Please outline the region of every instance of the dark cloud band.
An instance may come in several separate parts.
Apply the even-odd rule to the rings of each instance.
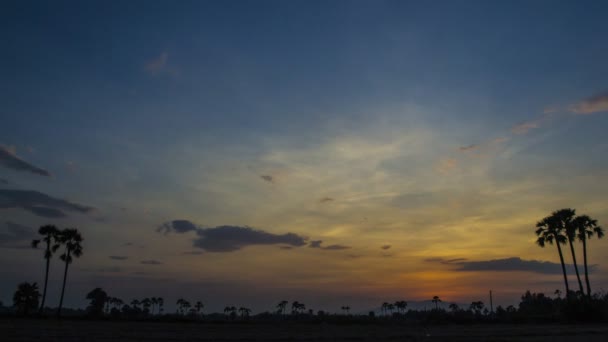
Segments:
[[[3,146],[0,146],[0,165],[3,165],[4,167],[19,171],[29,172],[47,177],[51,175],[48,171],[41,168],[35,166],[23,160],[18,157],[13,153]]]

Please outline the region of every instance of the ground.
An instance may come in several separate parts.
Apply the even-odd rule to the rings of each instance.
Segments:
[[[509,325],[503,324],[463,326],[455,325],[433,326],[426,328],[419,326],[385,325],[338,325],[276,322],[272,323],[228,324],[165,322],[123,322],[102,321],[1,319],[0,324],[0,341],[85,341],[89,342],[106,341],[118,342],[125,341],[352,341],[525,341],[534,342],[547,341],[553,342],[570,341],[599,342],[608,340],[608,325]]]

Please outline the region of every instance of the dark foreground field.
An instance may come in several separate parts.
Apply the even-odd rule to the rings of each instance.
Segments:
[[[585,325],[581,326],[565,325],[489,325],[463,326],[453,325],[424,327],[418,326],[376,325],[340,325],[291,323],[281,322],[277,324],[204,324],[160,322],[138,322],[23,320],[0,320],[0,341],[134,341],[326,341],[549,341],[553,342],[566,341],[602,342],[608,340],[608,325]]]

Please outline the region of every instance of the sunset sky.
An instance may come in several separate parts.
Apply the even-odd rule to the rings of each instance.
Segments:
[[[77,227],[84,236],[84,255],[70,266],[66,306],[85,306],[84,295],[96,286],[123,300],[161,295],[170,309],[178,297],[206,303],[205,312],[221,311],[225,305],[246,306],[257,312],[273,309],[280,300],[299,301],[316,310],[340,311],[341,305],[350,305],[353,312],[366,312],[386,301],[422,302],[437,294],[447,303],[488,302],[487,293],[493,289],[496,304],[516,304],[524,290],[549,293],[564,287],[556,248],[535,246],[534,224],[557,208],[572,207],[608,226],[608,3],[604,1],[161,1],[4,1],[0,8],[0,300],[8,305],[19,281],[44,282],[43,252],[28,247],[39,226]],[[608,288],[608,241],[590,240],[591,285],[594,291]],[[58,304],[62,265],[54,258],[47,304]]]

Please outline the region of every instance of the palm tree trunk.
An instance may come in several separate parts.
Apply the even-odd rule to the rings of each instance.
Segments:
[[[590,298],[591,294],[591,291],[589,278],[588,271],[587,252],[586,243],[586,238],[583,238],[582,241],[583,245],[584,263],[585,280],[586,282],[587,294]]]
[[[63,302],[65,290],[67,276],[69,263],[68,264],[69,256],[69,251],[65,262],[65,266],[64,273],[62,289],[60,299],[59,305],[57,310],[57,314],[58,318],[60,316]]]
[[[575,252],[572,241],[571,239],[568,239],[572,255],[574,267],[578,282],[581,295],[585,294],[584,293],[583,287],[578,269],[575,253]]]
[[[556,243],[560,259],[565,285],[567,297],[570,298],[570,292],[569,287],[566,270],[563,256],[560,245],[558,241],[556,241]]]
[[[39,310],[39,313],[42,314],[44,309],[45,301],[46,297],[48,280],[50,264],[50,257],[49,257],[47,258],[46,259],[46,265],[45,276],[43,292],[41,303]],[[47,253],[44,257],[48,256],[48,253],[50,253],[50,243],[47,243]]]

